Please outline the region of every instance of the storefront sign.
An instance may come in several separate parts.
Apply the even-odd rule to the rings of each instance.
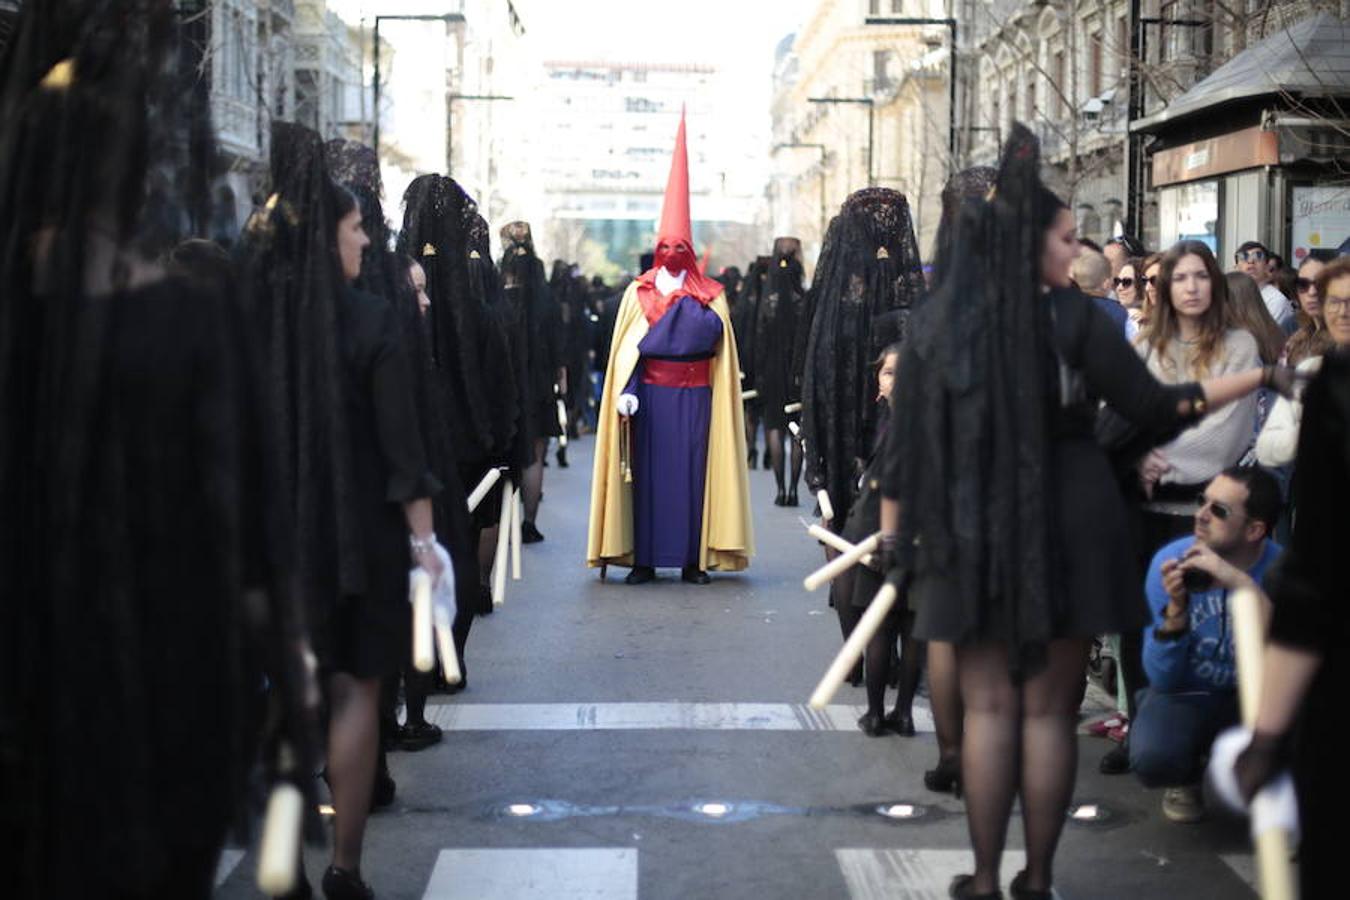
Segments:
[[[1297,187],[1293,188],[1292,231],[1293,258],[1301,261],[1314,248],[1336,249],[1350,238],[1350,187]]]
[[[1152,181],[1155,188],[1178,183],[1187,182],[1236,171],[1279,163],[1278,137],[1275,132],[1262,130],[1258,125],[1232,133],[1156,152],[1152,157]]]

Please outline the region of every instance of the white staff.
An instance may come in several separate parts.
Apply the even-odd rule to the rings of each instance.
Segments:
[[[855,546],[840,536],[812,522],[807,528],[808,534],[830,547],[843,553],[854,550]],[[861,562],[866,565],[871,563],[873,558],[870,553],[862,558]]]
[[[1244,726],[1254,730],[1259,704],[1263,674],[1264,639],[1260,599],[1257,593],[1248,587],[1232,593],[1229,602],[1234,625],[1234,634],[1241,715]],[[1258,792],[1252,801],[1251,811],[1262,897],[1266,900],[1292,900],[1296,895],[1287,834],[1281,823],[1281,815],[1274,809],[1275,799],[1273,792],[1267,788]]]
[[[496,551],[494,559],[492,600],[494,607],[501,607],[504,602],[509,550],[509,540],[511,528],[511,503],[514,496],[514,490],[509,477],[504,483]]]
[[[877,532],[848,550],[805,578],[804,583],[806,590],[812,591],[837,577],[860,562],[869,554],[876,550],[880,543],[881,533]]]
[[[881,626],[897,599],[898,592],[895,586],[886,583],[877,593],[810,697],[809,704],[813,709],[823,709],[828,704],[862,655],[866,645]]]
[[[256,879],[262,892],[269,896],[280,896],[288,894],[294,889],[299,861],[300,838],[303,812],[303,797],[299,789],[290,781],[281,781],[272,790],[267,804],[260,846]],[[289,771],[293,766],[292,753],[288,744],[283,743],[279,749],[279,766],[282,771]]]
[[[474,512],[491,489],[502,476],[504,469],[500,467],[494,467],[486,473],[467,498],[467,506],[470,513]]]
[[[521,565],[522,535],[523,503],[521,497],[521,490],[517,488],[511,498],[511,546],[512,580],[517,581],[522,579]]]

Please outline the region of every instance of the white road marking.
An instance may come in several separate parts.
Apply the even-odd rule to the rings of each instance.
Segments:
[[[1258,878],[1255,857],[1251,854],[1223,854],[1219,858],[1254,891],[1259,891]]]
[[[968,850],[912,849],[836,849],[835,854],[852,900],[943,900],[948,897],[948,889],[953,878],[958,875],[973,872],[973,854]],[[1002,864],[1004,888],[1025,864],[1025,854],[1021,851],[1009,850],[1004,853]],[[1056,890],[1054,896],[1063,900],[1062,895]]]
[[[244,849],[230,848],[226,847],[221,853],[216,870],[213,887],[218,888],[227,880],[244,857],[246,852]]]
[[[440,851],[422,900],[589,900],[636,900],[638,887],[638,852],[636,848],[548,849],[446,849]]]
[[[448,731],[667,730],[711,730],[859,732],[855,721],[866,711],[864,706],[836,705],[814,711],[805,704],[740,703],[638,702],[634,703],[463,704],[455,703],[427,706],[427,719]],[[913,709],[914,724],[918,732],[933,732],[932,715],[926,703],[917,699]]]

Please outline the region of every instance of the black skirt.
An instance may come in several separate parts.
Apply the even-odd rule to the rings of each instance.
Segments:
[[[1143,574],[1137,563],[1126,505],[1113,477],[1107,457],[1090,436],[1057,440],[1052,446],[1052,500],[1055,573],[1048,605],[1054,639],[1085,637],[1143,629],[1151,619],[1144,599]],[[916,636],[922,639],[961,643],[1012,640],[1009,625],[1000,614],[1004,606],[991,598],[980,604],[980,621],[969,621],[962,611],[966,605],[956,593],[956,583],[946,572],[922,573],[911,586],[910,594],[917,613]]]

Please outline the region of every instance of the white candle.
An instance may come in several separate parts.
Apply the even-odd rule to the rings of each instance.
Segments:
[[[568,419],[565,404],[561,398],[556,398],[556,405],[558,421],[560,426],[561,432],[558,438],[559,446],[565,449],[568,445],[568,439],[567,435],[568,427]]]
[[[747,401],[759,398],[757,390],[751,389],[742,393],[742,399]]]
[[[475,511],[490,490],[501,477],[503,469],[498,468],[491,468],[483,477],[466,500],[469,512]]]
[[[413,601],[412,605],[413,635],[413,663],[418,672],[430,672],[434,667],[432,616],[431,579],[429,575],[424,569],[419,568],[412,574]]]
[[[289,893],[294,889],[299,861],[299,850],[303,808],[303,797],[299,789],[288,781],[278,784],[272,789],[266,809],[259,854],[257,881],[262,892],[269,896],[281,896]]]
[[[453,639],[453,634],[450,628],[438,626],[435,630],[437,645],[441,660],[443,677],[448,684],[453,685],[459,684],[462,680],[462,674],[459,665]]]
[[[810,697],[809,704],[813,709],[823,709],[835,695],[850,671],[854,668],[866,645],[879,628],[898,597],[897,589],[891,584],[885,584],[877,593]]]
[[[833,521],[835,512],[827,490],[823,488],[817,492],[817,498],[823,520]]]
[[[854,550],[855,546],[840,536],[817,524],[811,524],[808,528],[808,534],[843,554]],[[869,554],[863,557],[862,561],[865,565],[871,562],[872,556]]]
[[[511,504],[514,493],[512,482],[508,478],[504,483],[496,551],[493,568],[493,607],[502,606],[504,602],[506,581],[506,571],[508,564],[511,517]]]
[[[521,565],[523,504],[521,500],[521,492],[518,487],[511,499],[511,552],[512,580],[517,581],[522,579]]]
[[[788,428],[791,434],[795,438],[800,439],[800,427],[798,423],[794,421],[788,422]]]
[[[784,412],[789,415],[794,413],[799,412],[803,409],[803,404],[800,402],[795,402],[784,405]]]
[[[805,590],[812,591],[843,573],[857,564],[867,555],[876,549],[880,542],[879,531],[853,547],[805,578],[804,582]]]

